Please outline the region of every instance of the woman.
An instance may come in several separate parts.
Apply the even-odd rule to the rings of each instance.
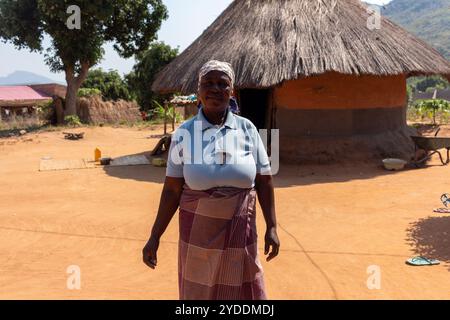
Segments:
[[[178,253],[179,277],[179,296],[181,300],[239,300],[259,300],[266,299],[262,268],[258,258],[255,209],[257,193],[267,227],[265,235],[265,252],[268,262],[278,255],[280,245],[277,233],[273,185],[268,156],[256,128],[250,121],[231,112],[230,106],[235,76],[230,64],[212,60],[200,69],[198,95],[202,105],[197,116],[186,122],[175,132],[170,149],[166,177],[157,216],[152,229],[150,238],[143,250],[143,261],[153,270],[157,264],[157,255],[160,239],[179,206],[179,223],[180,233]]]
[[[237,101],[235,97],[230,97],[230,103],[229,101],[230,110],[235,114],[240,115],[240,110]],[[199,102],[197,108],[198,106],[198,110],[199,109],[203,107],[200,101]]]

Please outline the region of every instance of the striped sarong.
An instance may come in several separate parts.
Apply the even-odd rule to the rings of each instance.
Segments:
[[[221,188],[216,188],[205,191],[195,191],[185,187],[183,191],[180,203],[179,222],[180,231],[178,261],[179,275],[179,292],[180,300],[266,300],[262,266],[258,258],[257,245],[256,218],[256,193],[255,189]]]

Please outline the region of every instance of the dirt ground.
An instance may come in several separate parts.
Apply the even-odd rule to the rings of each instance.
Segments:
[[[158,140],[148,136],[162,132],[125,128],[98,127],[77,129],[85,132],[85,139],[78,141],[65,141],[61,132],[30,133],[20,137],[0,139],[0,299],[177,299],[177,215],[161,240],[158,269],[152,271],[141,262],[141,250],[146,241],[157,210],[165,169],[151,166],[120,167],[48,172],[38,172],[40,159],[48,156],[54,159],[71,159],[92,158],[96,146],[111,157],[144,153],[151,150]],[[259,249],[265,273],[267,291],[269,299],[450,299],[450,215],[433,213],[433,209],[441,207],[440,196],[446,192],[450,193],[450,166],[444,167],[435,158],[427,168],[393,172],[384,171],[379,163],[308,166],[282,165],[276,178],[276,203],[281,250],[278,258],[267,264],[263,258],[264,219],[258,207]],[[405,264],[405,260],[419,254],[441,260],[441,266],[412,267]],[[81,289],[68,289],[67,283],[71,275],[69,265],[80,267]],[[449,129],[440,136],[450,136]],[[380,274],[378,283],[373,279]]]

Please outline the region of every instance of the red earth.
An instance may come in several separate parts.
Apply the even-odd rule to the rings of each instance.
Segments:
[[[95,148],[99,147],[105,155],[113,157],[146,153],[156,145],[157,139],[148,136],[162,133],[160,128],[140,130],[131,128],[89,127],[74,130],[85,133],[85,139],[77,141],[64,140],[62,131],[30,133],[20,137],[0,138],[0,257],[0,299],[177,299],[177,257],[178,223],[176,215],[161,241],[157,270],[151,270],[142,263],[141,251],[146,241],[157,210],[166,169],[149,166],[142,166],[39,172],[40,158],[67,159],[93,158]],[[389,172],[384,170],[379,163],[294,166],[281,164],[280,172],[275,176],[277,217],[281,248],[279,256],[268,264],[263,259],[264,220],[258,206],[259,249],[265,273],[267,291],[269,299],[450,299],[450,215],[433,213],[433,209],[441,207],[440,195],[450,192],[450,166],[442,166],[435,157],[426,168]],[[419,254],[442,261],[439,266],[414,267],[404,264],[407,259]],[[73,276],[70,266],[79,266],[80,289],[69,289],[67,283]],[[450,130],[445,127],[440,136],[450,136]]]

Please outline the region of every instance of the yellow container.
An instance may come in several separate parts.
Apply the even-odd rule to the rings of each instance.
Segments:
[[[152,161],[153,166],[160,167],[166,167],[167,165],[167,163],[165,159],[159,158],[154,158]]]
[[[96,148],[94,152],[94,158],[95,162],[96,162],[100,161],[101,155],[101,150],[98,148]]]

